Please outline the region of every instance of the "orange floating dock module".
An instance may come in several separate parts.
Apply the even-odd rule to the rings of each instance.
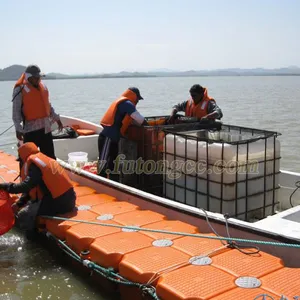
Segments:
[[[300,296],[300,268],[287,268],[279,258],[261,251],[256,255],[246,255],[235,249],[224,246],[220,240],[210,239],[215,234],[207,234],[201,233],[201,228],[176,220],[169,220],[162,214],[149,210],[143,210],[138,206],[103,193],[98,193],[95,189],[73,182],[77,196],[77,211],[61,216],[69,219],[82,220],[117,226],[119,228],[83,223],[76,223],[72,221],[44,220],[47,231],[59,239],[63,240],[67,246],[74,250],[78,255],[105,268],[112,268],[121,276],[133,282],[151,285],[155,287],[157,297],[161,300],[212,300],[235,299],[252,300],[259,295],[266,294],[278,300],[283,295],[292,299],[296,296]],[[13,156],[0,152],[0,176],[9,181],[18,171],[18,164]],[[122,299],[143,299],[137,295],[142,292],[137,288],[120,288]],[[200,233],[204,236],[199,238],[162,233],[143,231],[142,228],[157,230],[165,230],[175,232],[183,232],[195,234]],[[120,226],[136,226],[130,229],[120,228]],[[134,297],[130,292],[136,293]]]

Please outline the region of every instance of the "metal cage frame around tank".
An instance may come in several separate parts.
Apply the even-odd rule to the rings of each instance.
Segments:
[[[180,115],[180,117],[183,123],[172,124],[152,125],[141,126],[143,127],[133,125],[129,127],[129,131],[134,128],[139,134],[138,139],[131,135],[129,140],[137,142],[137,147],[141,151],[138,151],[138,157],[142,157],[143,160],[153,160],[156,162],[163,159],[163,151],[159,151],[163,146],[164,138],[161,139],[159,135],[164,133],[165,129],[178,131],[203,129],[211,127],[213,122],[208,121],[204,122],[200,122],[195,118],[188,118]],[[134,179],[135,184],[132,185],[145,191],[150,192],[156,195],[161,196],[163,195],[163,174],[141,174]],[[147,121],[163,119],[169,118],[171,116],[165,115],[161,116],[152,116],[144,117]],[[146,136],[151,132],[152,138],[150,143]],[[220,127],[221,123],[214,125]],[[150,187],[153,182],[155,186]]]
[[[166,162],[166,155],[174,155],[174,161],[177,157],[182,159],[187,160],[187,140],[192,140],[196,141],[196,162],[199,159],[198,154],[199,146],[198,141],[206,141],[206,159],[209,157],[209,150],[208,143],[222,143],[221,161],[224,161],[224,143],[236,145],[236,161],[238,164],[239,156],[239,145],[244,144],[246,145],[246,178],[243,180],[238,180],[238,172],[235,173],[235,213],[231,217],[238,217],[244,214],[247,221],[249,213],[259,210],[262,210],[263,217],[266,217],[266,208],[271,206],[273,215],[275,212],[275,205],[280,202],[275,202],[275,191],[281,187],[278,184],[276,187],[276,175],[280,175],[280,171],[275,172],[276,165],[276,161],[281,159],[281,156],[276,157],[276,138],[281,135],[281,133],[273,131],[238,126],[225,124],[222,124],[222,129],[219,131],[231,132],[235,130],[241,135],[245,133],[251,134],[252,137],[237,141],[218,141],[214,139],[196,137],[182,132],[181,128],[167,129],[162,129],[165,133],[164,141],[164,145],[166,145],[166,136],[169,134],[174,135],[174,153],[169,153],[164,149],[163,157]],[[210,197],[220,200],[220,212],[223,213],[223,206],[224,200],[223,198],[224,172],[221,172],[221,182],[211,181],[209,172],[206,172],[206,194],[198,191],[198,186],[197,173],[195,181],[196,186],[195,191],[195,207],[198,207],[198,194],[206,197],[206,201],[207,209],[210,210],[210,205],[209,201]],[[263,175],[253,178],[248,178],[249,154],[249,144],[259,140],[265,140],[264,151],[264,159],[257,163],[264,163],[264,170]],[[264,191],[256,194],[248,195],[248,181],[260,179],[264,177]],[[251,197],[262,194],[264,194],[263,206],[248,211],[248,198]],[[176,156],[175,135],[185,139],[185,156]],[[221,184],[221,196],[220,198],[210,195],[209,184],[211,182]],[[267,140],[273,137],[273,157],[268,159],[267,158]],[[238,213],[238,200],[246,197],[245,212]],[[237,197],[238,193],[238,183],[245,182],[245,196]],[[184,199],[183,203],[187,205],[187,190],[194,191],[187,187],[187,174],[184,177]],[[266,187],[267,176],[273,176],[273,187],[267,190]],[[267,206],[266,199],[266,192],[273,192],[272,203]],[[273,171],[271,174],[267,174],[267,162],[269,161],[273,162]],[[176,194],[176,187],[183,187],[176,184],[176,178],[174,178],[173,189],[174,187],[174,198],[170,199],[176,201],[175,192]],[[166,174],[165,171],[163,180],[164,188],[164,197],[166,197],[166,185],[171,183],[167,183],[165,178]],[[210,165],[207,159],[206,160],[206,170],[208,170]]]

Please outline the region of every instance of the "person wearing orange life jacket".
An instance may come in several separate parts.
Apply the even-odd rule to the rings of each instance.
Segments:
[[[40,148],[41,152],[50,157],[56,159],[54,150],[53,139],[51,131],[51,125],[56,122],[60,131],[63,126],[58,114],[56,114],[49,100],[49,92],[45,84],[41,81],[41,77],[44,76],[41,72],[39,67],[35,65],[29,65],[14,86],[13,95],[13,120],[15,127],[17,139],[26,142],[33,142]]]
[[[108,172],[110,173],[109,178],[116,181],[120,180],[118,174],[112,174],[111,170],[114,170],[114,161],[118,154],[118,143],[121,136],[125,136],[128,126],[133,123],[137,124],[141,126],[149,124],[142,115],[137,111],[136,106],[139,101],[143,99],[138,88],[134,87],[129,87],[122,95],[111,104],[101,120],[100,123],[103,127],[103,131],[99,134],[98,143],[99,158],[98,163],[98,175],[107,177]]]
[[[34,143],[28,142],[22,145],[18,150],[19,156],[23,163],[21,171],[21,183],[4,183],[0,184],[0,189],[3,189],[12,194],[16,194],[23,193],[18,201],[13,204],[13,209],[17,214],[17,219],[21,229],[30,234],[34,232],[36,215],[51,215],[64,214],[70,212],[75,209],[76,194],[74,190],[73,185],[67,174],[57,161],[41,153]]]
[[[210,119],[214,120],[217,119],[221,119],[223,116],[222,110],[218,106],[213,98],[209,97],[208,94],[207,89],[198,84],[194,84],[190,89],[190,94],[191,98],[185,101],[174,106],[169,120],[170,124],[174,120],[176,113],[180,111],[185,111],[185,116],[198,118],[200,120]]]

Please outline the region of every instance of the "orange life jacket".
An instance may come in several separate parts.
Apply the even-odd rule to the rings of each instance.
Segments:
[[[193,99],[189,99],[186,106],[185,112],[185,116],[191,117],[195,117],[199,119],[200,119],[208,114],[208,103],[211,101],[215,101],[214,99],[208,96],[207,90],[205,87],[203,98],[201,102],[196,105],[194,103]]]
[[[114,124],[116,112],[119,104],[122,102],[129,100],[135,107],[137,103],[137,98],[136,94],[132,91],[128,89],[121,95],[121,96],[112,103],[99,123],[103,126],[111,126]],[[125,135],[127,129],[132,122],[131,116],[127,115],[123,118],[121,129],[120,131],[123,136]]]
[[[47,156],[40,152],[30,155],[24,164],[21,171],[21,177],[23,181],[28,174],[29,167],[33,163],[41,170],[42,174],[42,178],[44,183],[48,189],[54,199],[60,196],[71,188],[73,187],[72,183],[65,171],[60,165],[57,161]],[[40,200],[42,199],[43,195],[42,191],[39,186],[30,191],[30,195],[33,200],[37,198]]]
[[[25,120],[29,121],[42,118],[48,117],[50,114],[50,110],[51,108],[49,100],[49,93],[47,88],[40,80],[39,85],[39,89],[32,86],[25,78],[25,74],[23,73],[16,83],[14,87],[22,86],[22,92],[23,112]]]

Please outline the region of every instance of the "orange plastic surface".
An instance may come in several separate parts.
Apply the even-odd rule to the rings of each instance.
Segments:
[[[164,215],[154,212],[147,210],[133,210],[135,211],[128,212],[125,214],[120,214],[115,216],[114,219],[117,222],[123,225],[143,226],[144,225],[153,223],[164,220],[166,218]]]
[[[146,283],[152,278],[158,297],[162,300],[211,300],[232,299],[253,300],[260,295],[266,294],[277,300],[284,296],[291,300],[300,295],[300,268],[291,268],[285,267],[279,258],[260,251],[260,255],[252,256],[243,254],[236,250],[229,248],[223,248],[221,242],[217,240],[141,231],[133,232],[125,232],[118,228],[86,224],[81,224],[69,221],[57,221],[45,220],[47,230],[62,240],[66,239],[66,243],[78,253],[84,250],[90,250],[88,259],[104,267],[112,267],[117,270],[125,277],[133,281]],[[166,220],[166,216],[147,210],[142,210],[137,206],[125,201],[120,201],[114,197],[104,194],[97,194],[94,189],[73,183],[77,196],[76,205],[88,210],[81,210],[61,216],[67,218],[112,224],[141,226],[143,228],[192,233],[199,233],[200,229],[183,222],[171,220]],[[10,171],[19,171],[19,165],[14,156],[0,152],[0,175],[9,181],[18,174]],[[241,288],[234,283],[239,276],[253,276],[260,280],[261,286],[254,288]],[[200,255],[209,255],[212,261],[210,265],[201,266],[189,264],[189,258]],[[156,239],[167,239],[174,243],[167,247],[157,247],[152,244]],[[126,300],[136,299],[129,294]],[[100,215],[104,220],[96,220]],[[206,237],[215,235],[211,234]]]
[[[103,236],[114,233],[118,232],[122,229],[112,227],[108,227],[99,225],[80,224],[76,226],[71,226],[66,232],[65,237],[68,245],[75,251],[76,251],[79,255],[81,251],[89,251],[90,245],[95,239],[95,238]],[[96,222],[100,222],[106,224],[114,224],[119,225],[118,223],[108,220],[109,221],[104,221],[92,220]]]
[[[162,276],[157,285],[157,294],[160,299],[185,300],[195,300],[210,299],[226,292],[237,286],[234,284],[235,277],[223,271],[211,266],[198,266],[190,265],[171,272]]]
[[[120,263],[119,269],[121,275],[135,282],[147,283],[156,273],[161,272],[170,268],[178,266],[181,264],[188,262],[190,256],[186,254],[171,247],[156,247],[152,246],[126,255]]]
[[[99,215],[106,214],[110,214],[114,215],[124,213],[138,209],[138,206],[132,204],[128,202],[122,201],[113,201],[115,202],[106,203],[94,206],[92,206],[91,211]]]
[[[74,188],[75,192],[77,197],[80,197],[92,194],[95,194],[96,192],[97,191],[89,187],[83,186],[77,186],[75,187]]]
[[[213,266],[221,269],[237,277],[242,276],[247,276],[260,277],[277,270],[283,267],[282,261],[278,258],[263,252],[253,255],[246,255],[237,250],[233,250],[220,255],[214,257],[213,262]]]
[[[95,241],[91,244],[90,249],[90,258],[95,262],[103,266],[108,267],[113,267],[114,269],[118,269],[120,261],[121,261],[125,254],[144,248],[151,247],[152,239],[148,237],[137,232],[121,232],[103,237],[95,239]]]
[[[53,234],[60,239],[64,240],[66,235],[66,231],[71,227],[73,226],[77,226],[82,223],[67,221],[63,221],[46,219],[45,223],[47,230]],[[78,220],[95,221],[96,221],[97,216],[98,215],[90,211],[84,210],[82,211],[78,210],[78,211],[62,215],[60,215],[60,217]]]
[[[76,204],[77,206],[84,205],[93,206],[106,203],[109,202],[118,200],[114,197],[110,196],[106,194],[90,194],[88,195],[82,196],[78,198],[77,197]]]
[[[141,227],[146,228],[155,229],[173,232],[178,232],[195,233],[199,233],[197,227],[191,225],[180,221],[167,220],[163,220],[163,221],[152,224],[147,225]],[[143,235],[144,234],[153,238],[154,239],[172,239],[170,240],[176,239],[181,237],[183,236],[178,235],[162,233],[143,231]]]
[[[300,268],[288,268],[286,267],[265,276],[261,278],[262,284],[264,288],[268,291],[282,295],[283,295],[289,299],[294,299],[297,295],[300,300]]]

